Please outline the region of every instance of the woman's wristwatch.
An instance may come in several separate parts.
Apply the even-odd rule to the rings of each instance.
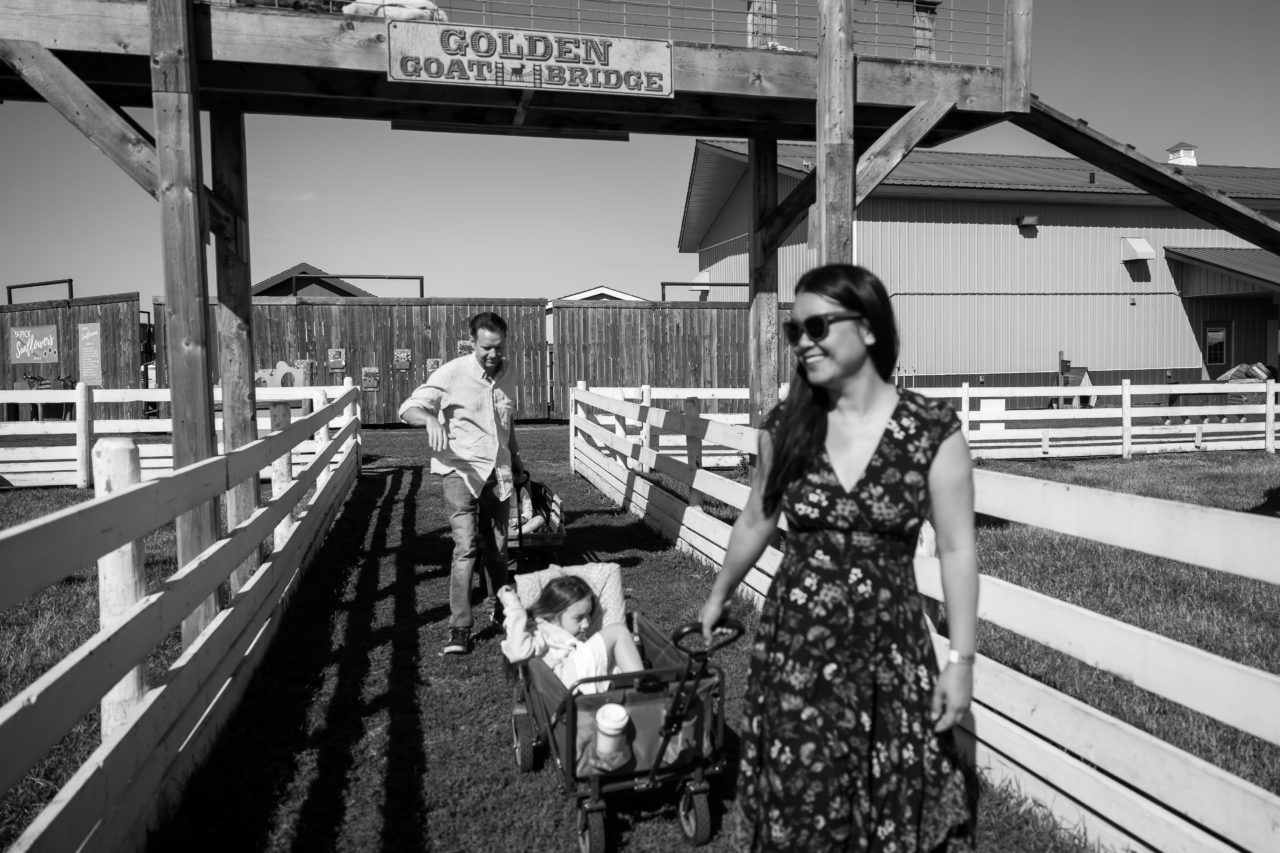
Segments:
[[[948,653],[947,660],[949,664],[956,664],[973,665],[976,658],[976,653],[971,653],[964,654],[952,648]]]

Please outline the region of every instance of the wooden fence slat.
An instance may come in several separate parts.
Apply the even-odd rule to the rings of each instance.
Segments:
[[[1211,830],[1248,850],[1263,850],[1275,841],[1276,828],[1280,826],[1280,797],[1012,669],[980,655],[975,670],[975,697],[997,712],[1033,728],[1037,735],[1081,757],[1170,809],[1190,816]],[[946,657],[947,641],[935,634],[934,641],[941,659]]]
[[[1055,748],[1028,730],[985,707],[980,700],[971,704],[972,730],[974,736],[1085,806],[1087,810],[1162,853],[1240,853],[1239,849],[1225,843],[1150,801],[1121,782],[1106,777],[1075,757]],[[1058,795],[1045,802],[1057,818]],[[1085,824],[1086,832],[1097,832],[1096,822],[1092,820]]]
[[[1105,616],[986,575],[980,575],[979,617],[1086,663],[1121,677],[1133,684],[1269,742],[1280,746],[1280,688],[1280,675],[1263,672]],[[916,562],[918,587],[923,594],[942,599],[938,561],[919,557]]]
[[[128,780],[129,792],[153,790],[158,779],[164,779],[176,753],[200,716],[217,698],[219,706],[236,706],[230,691],[241,690],[269,643],[267,633],[259,636],[260,625],[279,625],[273,617],[283,595],[296,576],[296,569],[285,569],[291,554],[277,554],[274,561],[260,567],[192,648],[185,650],[172,667],[163,685],[149,692],[129,727],[99,747],[66,784],[55,801],[44,809],[12,849],[57,852],[78,848],[91,831],[97,844],[103,818],[122,812],[120,795]],[[330,495],[313,495],[313,503],[328,499],[335,513],[355,473],[354,456],[345,454],[330,484]],[[314,536],[311,527],[301,527],[293,552],[311,542],[313,548],[323,536]],[[324,519],[317,516],[318,530],[325,529]],[[253,659],[244,657],[250,646],[255,650]],[[102,843],[102,849],[112,849],[112,844]]]
[[[974,474],[977,511],[1013,521],[1229,573],[1280,584],[1280,565],[1271,549],[1257,547],[1260,542],[1280,542],[1280,519],[1115,492],[1094,488],[1041,481],[979,469]],[[1213,535],[1187,536],[1188,530],[1213,531]]]
[[[7,759],[0,771],[0,791],[8,790],[26,770],[60,739],[103,694],[189,614],[192,608],[211,594],[301,499],[340,446],[336,441],[314,460],[286,492],[257,511],[229,536],[219,540],[167,579],[160,591],[144,598],[121,621],[113,631],[97,633],[0,708],[0,751]],[[136,488],[120,494],[135,494]],[[346,429],[354,430],[354,421]]]
[[[584,392],[577,395],[577,399],[582,403],[612,414],[621,415],[633,421],[646,422],[658,427],[665,432],[692,434],[706,442],[733,448],[741,452],[755,455],[757,451],[756,431],[746,426],[734,426],[700,418],[696,424],[691,424],[683,416],[664,409],[652,408],[642,412],[639,404],[625,402],[590,392]]]

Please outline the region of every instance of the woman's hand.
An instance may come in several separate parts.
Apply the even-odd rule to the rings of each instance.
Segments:
[[[969,709],[972,696],[972,680],[973,664],[949,663],[940,675],[934,688],[932,702],[932,715],[936,723],[934,728],[935,732],[942,732],[949,729],[958,722]]]
[[[699,615],[699,620],[701,621],[704,640],[707,646],[711,646],[714,628],[725,614],[724,599],[713,592],[708,598],[701,609]]]

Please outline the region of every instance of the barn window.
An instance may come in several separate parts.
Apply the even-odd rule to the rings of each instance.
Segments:
[[[1227,346],[1227,328],[1225,324],[1211,324],[1205,326],[1205,365],[1225,365],[1228,359]]]

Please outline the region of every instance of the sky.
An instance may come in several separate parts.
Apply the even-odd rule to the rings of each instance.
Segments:
[[[334,273],[426,276],[426,296],[555,297],[602,285],[656,300],[661,282],[688,282],[698,273],[697,256],[676,251],[694,141],[687,137],[632,136],[627,143],[395,131],[379,122],[249,115],[247,126],[252,277],[255,282],[304,261]],[[1037,0],[1032,23],[1032,91],[1050,105],[1162,163],[1168,146],[1184,141],[1198,145],[1201,164],[1280,167],[1280,0]],[[163,291],[158,205],[49,106],[39,103],[0,103],[0,285],[72,278],[76,297],[139,291],[145,308]],[[945,145],[945,150],[1055,155],[1063,152],[1005,123]],[[378,296],[416,296],[417,282],[356,281]],[[17,290],[15,301],[62,298],[62,287]],[[147,110],[133,115],[150,127]]]

